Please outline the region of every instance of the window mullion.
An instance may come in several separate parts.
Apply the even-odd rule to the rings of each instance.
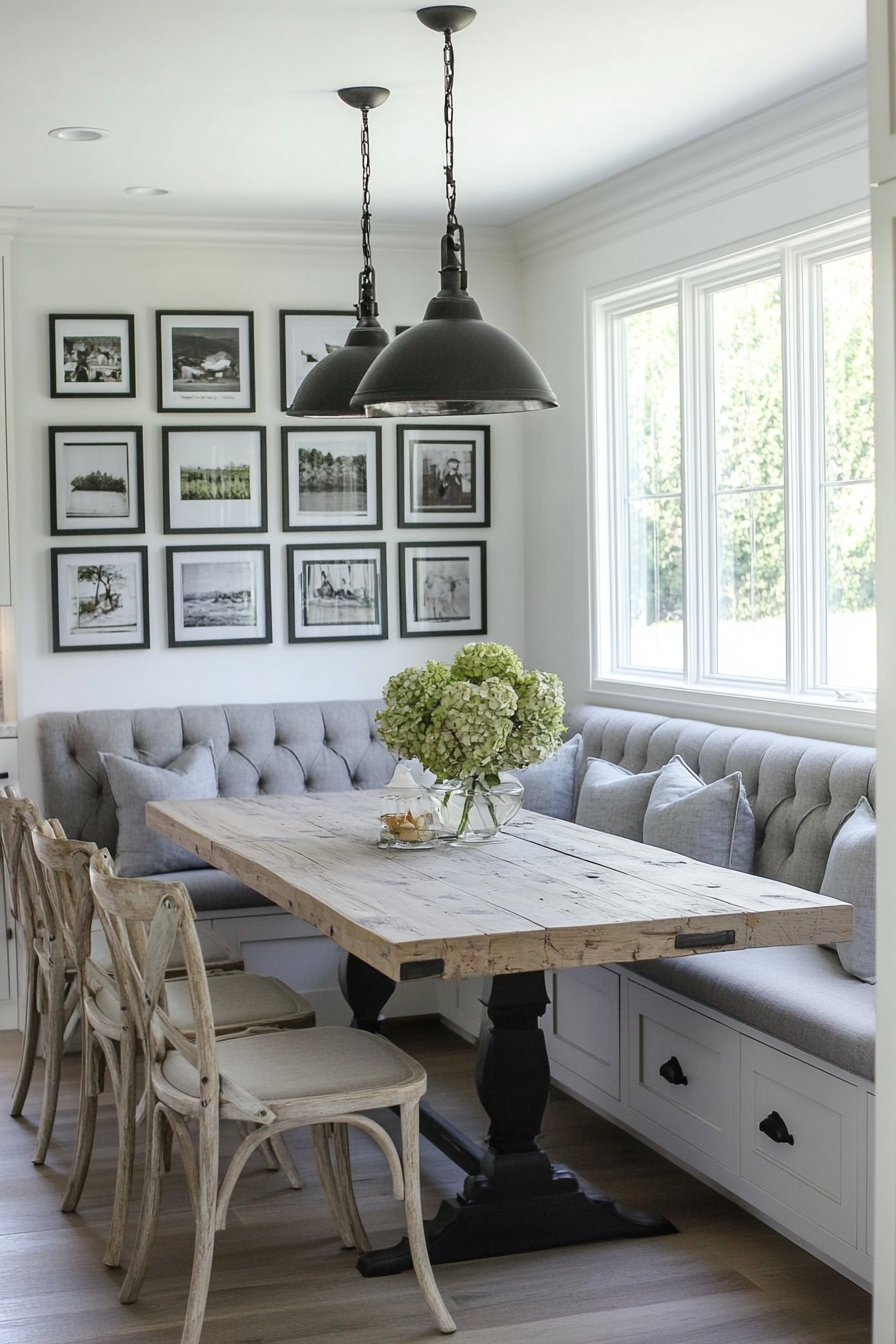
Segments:
[[[714,530],[712,498],[714,483],[710,433],[711,419],[712,357],[706,294],[697,285],[681,280],[681,401],[683,457],[682,470],[685,552],[685,681],[693,686],[705,680],[711,670],[715,638],[715,583]]]

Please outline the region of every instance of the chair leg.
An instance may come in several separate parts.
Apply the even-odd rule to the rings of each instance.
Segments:
[[[334,1225],[345,1248],[350,1249],[355,1247],[354,1237],[347,1214],[341,1203],[339,1189],[333,1168],[328,1137],[328,1127],[323,1124],[311,1125],[312,1145],[323,1192]]]
[[[153,1105],[150,1096],[147,1121],[148,1135],[146,1167],[141,1205],[133,1255],[119,1297],[122,1304],[131,1304],[137,1300],[144,1280],[156,1235],[161,1203],[161,1186],[164,1173],[163,1152],[163,1132],[164,1116],[161,1108]]]
[[[40,1019],[37,1002],[37,990],[40,974],[33,950],[29,949],[26,964],[25,1017],[22,1048],[18,1073],[14,1089],[10,1113],[14,1118],[21,1114],[30,1087],[37,1050]]]
[[[122,1030],[119,1045],[119,1074],[115,1097],[118,1126],[118,1158],[112,1217],[109,1236],[103,1259],[107,1266],[116,1267],[120,1264],[132,1190],[136,1132],[136,1044],[133,1031],[128,1025]]]
[[[67,1185],[62,1204],[62,1212],[72,1212],[77,1208],[85,1183],[92,1155],[99,1096],[100,1091],[98,1059],[99,1051],[94,1033],[85,1015],[84,1023],[79,1104],[75,1149]]]
[[[371,1248],[355,1199],[352,1177],[348,1125],[337,1124],[334,1128],[335,1172],[341,1203],[348,1221],[356,1248],[363,1254]]]
[[[34,1165],[43,1164],[52,1134],[57,1106],[63,1047],[64,1015],[64,985],[62,966],[53,966],[53,982],[47,985],[46,1002],[47,1011],[44,1016],[45,1044],[45,1064],[44,1087],[41,1115],[32,1158]]]
[[[401,1110],[402,1149],[405,1187],[405,1211],[410,1249],[415,1272],[425,1300],[441,1332],[446,1334],[455,1332],[456,1326],[443,1301],[435,1280],[430,1262],[423,1224],[419,1164],[419,1117],[418,1106],[415,1102],[403,1104]]]
[[[219,1155],[219,1118],[216,1110],[211,1116],[204,1112],[199,1118],[199,1201],[191,1281],[181,1344],[199,1344],[204,1318],[214,1252]]]
[[[276,1134],[268,1141],[273,1155],[279,1167],[286,1176],[292,1188],[299,1190],[304,1188],[305,1182],[292,1157],[281,1134]]]

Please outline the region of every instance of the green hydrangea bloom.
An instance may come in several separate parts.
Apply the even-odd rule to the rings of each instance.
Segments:
[[[494,642],[476,643],[472,642],[465,645],[458,651],[451,668],[452,679],[479,683],[489,678],[502,678],[514,686],[525,673],[522,664],[516,653],[510,648]]]

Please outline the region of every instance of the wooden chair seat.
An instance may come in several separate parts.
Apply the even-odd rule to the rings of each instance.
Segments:
[[[243,969],[243,962],[238,952],[216,930],[200,927],[196,931],[206,971],[238,971]],[[101,925],[95,924],[91,930],[90,958],[111,975],[114,971],[112,958]],[[173,948],[167,971],[167,975],[182,977],[186,968],[183,949],[178,940]]]
[[[216,1035],[263,1029],[270,1030],[276,1027],[305,1028],[313,1026],[315,1021],[314,1009],[305,998],[276,978],[241,972],[230,974],[217,974],[209,977],[209,993]],[[167,980],[166,991],[169,1015],[179,1030],[187,1036],[195,1035],[193,1011],[187,980]],[[120,1024],[122,1017],[119,993],[103,986],[94,996],[96,1007],[110,1023]]]

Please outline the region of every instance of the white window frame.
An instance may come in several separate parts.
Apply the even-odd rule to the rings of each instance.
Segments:
[[[870,248],[870,223],[864,215],[634,285],[596,288],[587,294],[591,404],[590,425],[590,553],[592,558],[591,689],[611,701],[651,704],[660,712],[698,710],[774,720],[873,728],[875,699],[872,692],[849,700],[823,685],[825,546],[821,500],[824,490],[824,393],[821,336],[821,264]],[[712,391],[711,299],[715,290],[773,274],[780,275],[784,394],[787,673],[784,682],[741,679],[715,672],[715,511]],[[624,494],[624,384],[617,324],[628,314],[678,301],[681,386],[682,510],[685,539],[683,576],[684,674],[636,667],[624,661],[629,633]]]

